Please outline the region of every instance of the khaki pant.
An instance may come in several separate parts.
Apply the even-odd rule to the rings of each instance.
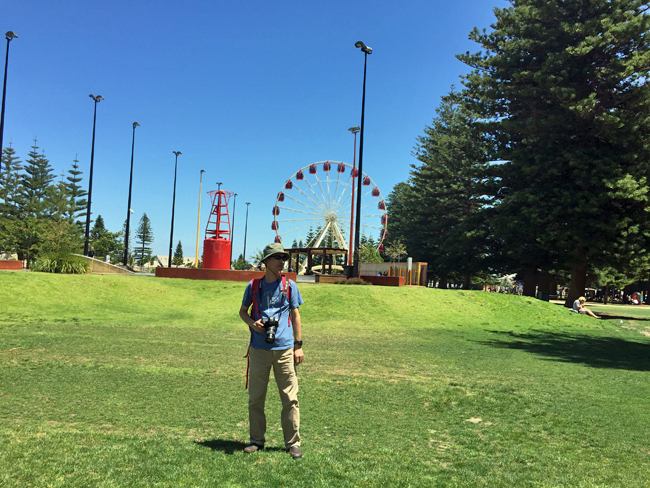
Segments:
[[[297,377],[295,373],[293,349],[281,350],[267,350],[251,347],[249,351],[250,364],[249,375],[249,408],[250,442],[260,445],[265,444],[266,419],[264,408],[271,367],[272,367],[282,403],[281,423],[284,435],[285,447],[300,446],[299,422],[298,385]]]

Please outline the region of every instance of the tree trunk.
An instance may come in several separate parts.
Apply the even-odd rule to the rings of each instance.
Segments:
[[[549,290],[549,299],[551,295],[556,296],[557,294],[558,283],[556,278],[552,278],[550,279]]]
[[[610,286],[608,283],[605,287],[603,299],[603,304],[607,304],[608,303],[610,299],[609,296],[610,290]]]
[[[447,277],[441,277],[439,281],[439,289],[447,289],[448,284]]]
[[[537,277],[537,271],[535,267],[531,266],[527,266],[524,270],[523,296],[533,297],[535,296],[535,292]]]
[[[564,306],[568,308],[572,307],[574,301],[585,294],[587,265],[572,267],[571,277],[568,294]]]
[[[470,274],[466,274],[464,277],[463,289],[466,290],[472,289],[471,288],[471,276]]]
[[[551,288],[551,278],[549,274],[544,272],[540,272],[538,276],[538,292],[546,292],[549,296],[552,294],[550,290]]]

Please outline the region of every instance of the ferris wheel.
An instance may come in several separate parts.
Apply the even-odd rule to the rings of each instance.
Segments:
[[[359,174],[358,169],[347,163],[335,161],[322,161],[305,166],[294,173],[286,182],[277,196],[273,212],[272,230],[276,232],[275,241],[287,243],[302,241],[304,247],[332,247],[342,249],[350,249],[349,242],[350,235],[354,236],[354,219],[356,215],[356,194]],[[387,217],[385,200],[376,184],[367,174],[363,172],[362,179],[360,229],[360,237],[370,239],[379,251],[383,251],[383,241],[387,235]]]

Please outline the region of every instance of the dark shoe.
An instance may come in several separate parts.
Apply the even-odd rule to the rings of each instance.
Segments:
[[[301,450],[298,446],[291,446],[288,450],[293,459],[302,459],[303,455],[302,451]]]
[[[259,450],[263,450],[263,446],[258,445],[253,443],[250,444],[244,448],[244,452],[248,454],[251,454],[258,451]]]

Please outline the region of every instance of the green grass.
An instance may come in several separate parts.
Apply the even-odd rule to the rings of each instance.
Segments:
[[[274,387],[270,387],[267,405],[269,450],[246,457],[241,451],[248,439],[247,402],[244,380],[247,331],[237,314],[245,283],[175,280],[122,276],[73,276],[0,271],[0,486],[292,486],[465,486],[508,487],[517,486],[642,487],[650,485],[650,344],[647,307],[590,307],[608,317],[600,321],[570,313],[562,307],[527,298],[482,293],[431,289],[301,285],[306,363],[298,367],[304,459],[297,463],[281,450],[280,403]]]

